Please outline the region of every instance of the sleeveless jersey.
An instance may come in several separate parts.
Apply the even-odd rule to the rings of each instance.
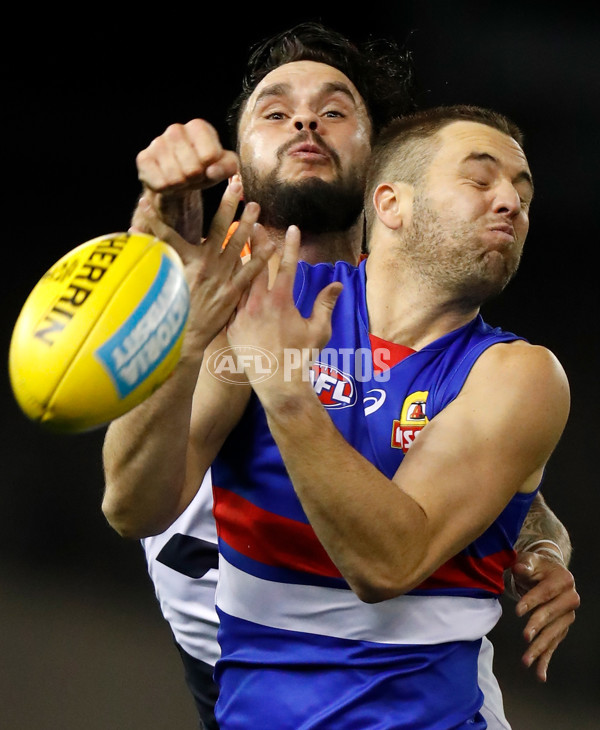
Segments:
[[[190,655],[214,667],[220,652],[217,639],[218,619],[215,607],[215,593],[218,575],[218,553],[216,529],[213,513],[211,475],[209,469],[199,490],[187,508],[167,530],[158,535],[142,539],[148,570],[162,614],[168,622],[176,642]]]
[[[513,546],[535,493],[515,495],[490,528],[411,592],[377,604],[363,604],[351,590],[319,542],[298,500],[257,398],[253,396],[243,418],[227,440],[212,467],[215,518],[219,540],[220,564],[217,604],[221,655],[214,674],[221,688],[216,713],[223,730],[260,727],[280,730],[398,728],[486,728],[480,712],[483,697],[477,682],[477,663],[482,637],[494,627],[502,611],[497,597],[503,592],[503,572],[514,560]],[[302,315],[309,316],[317,293],[333,279],[345,285],[334,310],[332,338],[311,369],[314,388],[339,431],[353,447],[391,479],[420,430],[459,394],[474,362],[490,345],[519,339],[516,335],[489,327],[480,316],[378,374],[372,365],[386,356],[371,349],[365,295],[365,262],[357,268],[344,264],[299,265],[295,286],[296,303]]]

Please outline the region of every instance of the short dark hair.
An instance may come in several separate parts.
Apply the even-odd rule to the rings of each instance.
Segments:
[[[421,179],[430,162],[436,147],[429,142],[436,133],[454,121],[471,121],[489,126],[513,138],[523,149],[524,143],[524,136],[521,130],[513,121],[503,114],[487,108],[471,105],[459,105],[438,106],[413,112],[393,120],[381,131],[373,145],[365,189],[365,209],[367,216],[367,228],[369,233],[372,226],[371,203],[375,189],[384,178],[416,185]]]
[[[411,52],[400,49],[394,41],[383,39],[369,40],[361,44],[354,43],[340,33],[315,22],[306,22],[295,26],[257,44],[252,48],[243,80],[241,92],[230,106],[227,115],[227,122],[233,148],[237,147],[237,131],[240,118],[248,99],[262,79],[275,68],[291,62],[307,60],[323,63],[338,69],[350,79],[360,93],[370,117],[374,135],[393,118],[414,110],[414,72]]]

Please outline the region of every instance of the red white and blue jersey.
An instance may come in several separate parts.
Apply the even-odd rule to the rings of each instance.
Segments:
[[[214,506],[221,555],[217,601],[221,655],[215,675],[221,689],[216,714],[223,730],[257,727],[281,730],[397,728],[486,728],[480,711],[483,698],[477,679],[477,661],[482,639],[502,614],[498,598],[503,591],[503,572],[514,560],[513,546],[535,493],[515,495],[490,528],[408,594],[375,604],[362,603],[351,590],[319,542],[296,495],[257,398],[253,395],[247,410],[212,466]],[[309,317],[317,293],[332,280],[345,284],[334,311],[332,337],[311,370],[314,389],[345,440],[391,479],[420,430],[459,394],[474,362],[488,347],[520,338],[489,326],[479,317],[418,351],[398,352],[398,346],[370,337],[365,296],[365,266],[300,264],[295,287],[296,304],[303,315]]]

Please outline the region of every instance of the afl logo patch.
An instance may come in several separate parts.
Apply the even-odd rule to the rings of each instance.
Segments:
[[[356,385],[352,376],[330,365],[319,362],[314,362],[309,374],[314,389],[322,404],[329,409],[339,409],[353,406],[356,402],[357,398]]]

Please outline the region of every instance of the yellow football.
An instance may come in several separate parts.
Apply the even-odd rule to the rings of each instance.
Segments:
[[[26,300],[15,324],[9,349],[9,377],[16,401],[27,417],[56,432],[78,433],[102,426],[130,410],[151,395],[169,376],[178,362],[189,309],[189,295],[181,260],[173,248],[153,236],[139,233],[115,233],[98,237],[78,246],[57,261],[35,286]]]

